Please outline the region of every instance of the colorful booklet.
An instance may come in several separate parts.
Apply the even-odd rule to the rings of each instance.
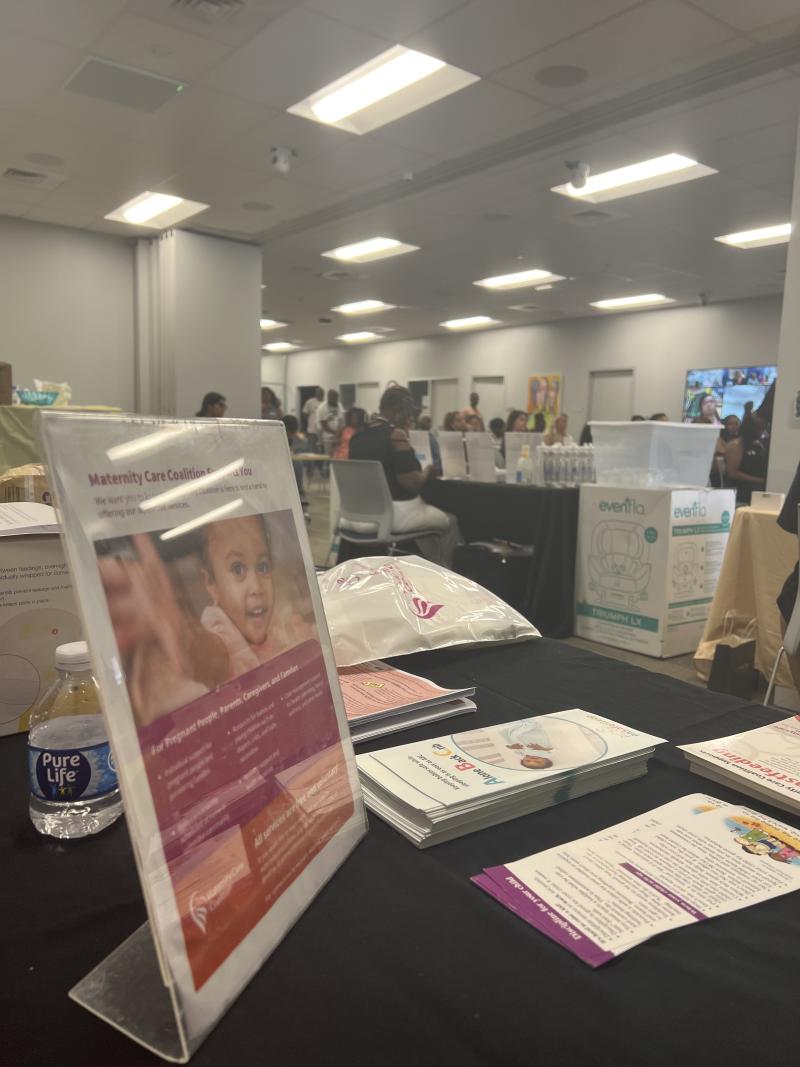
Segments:
[[[150,922],[72,991],[74,999],[117,1026],[165,1057],[185,1061],[354,847],[367,828],[349,732],[284,429],[279,423],[236,420],[177,420],[47,413],[39,417],[69,563],[89,643]],[[165,1002],[156,1012],[129,1013],[141,987],[161,988]]]
[[[679,746],[686,754],[692,771],[709,779],[725,785],[792,813],[800,814],[800,717],[791,717],[760,728],[705,742]]]
[[[419,846],[424,847],[531,812],[646,773],[647,758],[663,740],[578,708],[376,751],[356,758],[366,805]]]
[[[476,711],[476,705],[468,698],[474,695],[475,687],[454,690],[441,687],[429,680],[391,666],[380,660],[339,669],[339,678],[347,716],[354,743],[440,719]]]
[[[485,869],[471,880],[493,898],[590,966],[600,966],[655,935],[764,901],[800,888],[800,831],[743,806],[727,804],[705,794],[688,795],[600,832],[504,865]]]

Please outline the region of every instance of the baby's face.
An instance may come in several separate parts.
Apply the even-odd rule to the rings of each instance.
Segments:
[[[206,576],[208,590],[214,601],[227,615],[250,644],[262,644],[268,635],[274,600],[270,556],[261,519],[254,516],[212,524],[207,534],[207,555],[210,571]]]

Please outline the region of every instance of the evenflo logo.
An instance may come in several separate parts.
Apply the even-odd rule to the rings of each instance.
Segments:
[[[644,514],[646,508],[642,504],[637,502],[634,498],[628,497],[621,501],[600,501],[598,509],[602,512],[608,512],[630,514]]]
[[[692,519],[705,517],[707,513],[706,506],[696,500],[690,507],[685,507],[675,506],[673,512],[674,519]]]

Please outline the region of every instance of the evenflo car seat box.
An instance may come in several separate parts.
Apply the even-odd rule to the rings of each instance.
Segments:
[[[735,504],[735,496],[732,490],[621,488],[607,485],[581,486],[579,516],[575,632],[582,637],[660,658],[694,651],[701,636],[719,576]]]

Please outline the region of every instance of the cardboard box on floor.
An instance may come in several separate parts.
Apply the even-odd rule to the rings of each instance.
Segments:
[[[71,582],[59,534],[2,537],[0,541],[0,735],[12,734],[27,729],[29,709],[56,676],[54,664],[55,650],[58,645],[82,639],[82,630],[75,603]]]
[[[583,485],[580,492],[575,625],[575,634],[595,641],[657,657],[669,657],[694,651],[701,637],[715,591],[735,507],[733,490],[620,488],[616,486]]]

